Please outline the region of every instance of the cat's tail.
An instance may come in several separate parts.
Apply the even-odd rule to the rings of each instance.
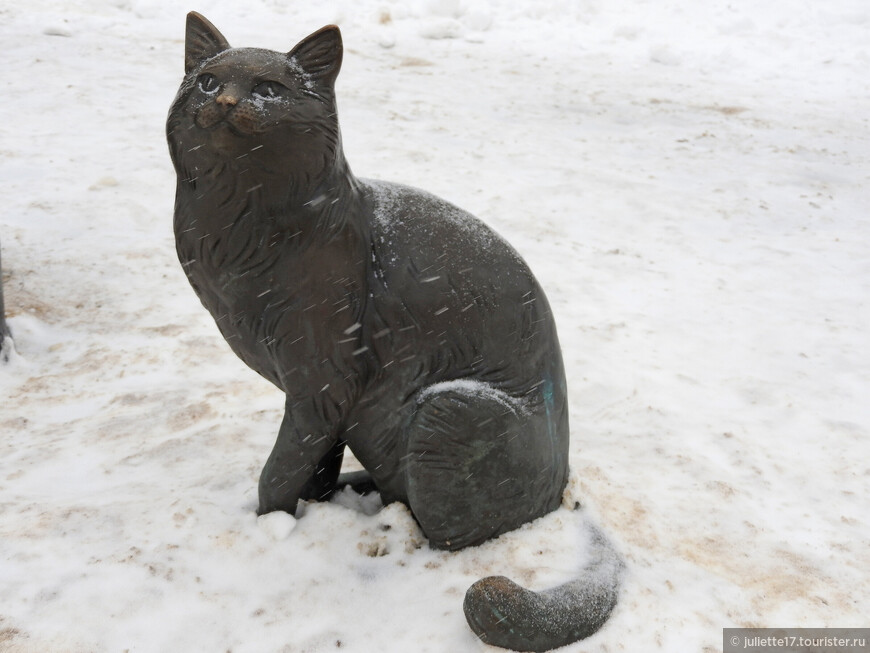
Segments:
[[[468,623],[477,636],[485,643],[518,651],[542,652],[570,644],[593,634],[605,623],[616,604],[624,566],[622,559],[604,535],[597,528],[591,527],[590,557],[581,576],[562,585],[545,591],[535,592],[524,588],[503,576],[491,576],[476,582],[467,591],[463,606]]]

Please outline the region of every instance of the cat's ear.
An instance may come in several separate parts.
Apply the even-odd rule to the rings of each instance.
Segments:
[[[185,46],[185,74],[189,73],[204,61],[231,47],[224,36],[203,16],[195,12],[190,12],[187,16]]]
[[[341,34],[339,28],[334,25],[328,25],[305,38],[288,53],[288,57],[301,67],[308,74],[315,79],[322,80],[330,84],[334,83],[340,69],[343,55],[343,48]]]

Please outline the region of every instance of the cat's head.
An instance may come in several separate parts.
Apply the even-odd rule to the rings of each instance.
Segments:
[[[317,177],[340,153],[340,139],[335,106],[334,83],[340,69],[343,48],[339,28],[327,26],[307,37],[287,53],[254,48],[231,48],[225,37],[203,16],[191,11],[187,18],[185,52],[185,77],[170,111],[167,130],[172,155],[179,173],[191,176],[220,164],[248,158],[248,162],[262,169]]]

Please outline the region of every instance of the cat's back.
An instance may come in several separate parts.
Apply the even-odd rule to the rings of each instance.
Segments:
[[[421,330],[429,336],[415,340],[411,348],[422,349],[431,346],[435,358],[442,355],[446,343],[458,351],[451,354],[459,367],[477,356],[484,356],[494,367],[504,367],[506,377],[523,378],[528,370],[518,361],[547,359],[557,366],[560,359],[554,321],[545,294],[521,256],[503,238],[482,222],[465,211],[430,193],[398,184],[362,180],[362,186],[370,211],[372,305],[378,320],[369,327],[375,332],[403,333],[407,329]]]
[[[502,293],[535,283],[534,278],[520,255],[499,235],[483,222],[466,211],[435,195],[413,187],[384,181],[362,180],[364,191],[369,198],[371,207],[370,225],[373,245],[378,256],[379,268],[397,283],[406,275],[409,282],[425,286],[452,274],[457,285],[462,278],[468,282],[485,283],[497,275]]]

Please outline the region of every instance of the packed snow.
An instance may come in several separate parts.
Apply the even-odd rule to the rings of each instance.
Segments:
[[[589,557],[589,533],[599,528],[624,556],[626,568],[620,603],[602,631],[566,651],[720,651],[724,626],[867,627],[870,610],[870,439],[870,226],[870,7],[865,0],[660,0],[460,0],[206,1],[186,8],[167,0],[37,1],[0,6],[5,97],[0,110],[0,232],[6,305],[16,350],[0,372],[0,650],[29,653],[98,651],[391,652],[492,651],[468,630],[461,608],[464,590],[483,575],[504,575],[535,590],[549,588],[578,574]],[[176,259],[171,224],[175,180],[164,138],[165,115],[182,77],[185,12],[200,10],[236,45],[285,50],[326,23],[341,25],[346,51],[337,89],[345,152],[356,174],[422,187],[483,219],[522,253],[547,293],[558,323],[568,376],[571,416],[571,477],[563,509],[477,548],[454,553],[431,551],[407,509],[344,491],[329,504],[307,504],[299,514],[256,518],[257,480],[281,421],[283,396],[234,357],[192,292]]]

